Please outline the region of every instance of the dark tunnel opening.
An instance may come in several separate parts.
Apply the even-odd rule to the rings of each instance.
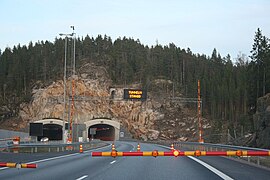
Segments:
[[[90,139],[92,138],[91,134],[90,133],[90,128],[96,128],[96,133],[93,137],[95,139],[99,139],[105,141],[114,141],[115,139],[115,128],[113,126],[106,124],[95,124],[97,125],[90,126],[88,130],[88,138]]]
[[[43,127],[43,136],[38,136],[38,141],[40,141],[43,137],[47,137],[50,140],[62,140],[63,131],[62,130],[62,126],[57,124],[44,124]]]

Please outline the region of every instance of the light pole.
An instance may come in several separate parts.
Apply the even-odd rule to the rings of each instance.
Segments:
[[[73,56],[73,77],[75,74],[75,47],[76,37],[76,33],[74,32],[75,28],[74,26],[70,26],[73,30],[72,36],[73,34],[74,36],[73,40],[74,38],[74,43]]]
[[[62,132],[63,130],[62,135],[63,143],[65,143],[65,137],[64,139],[65,131],[65,122],[66,106],[66,70],[67,54],[67,39],[69,35],[70,37],[73,36],[73,33],[69,34],[60,33],[59,35],[61,36],[65,36],[65,53],[64,68],[64,77],[63,79],[64,83],[63,81],[64,89],[64,105],[63,120],[63,125]]]

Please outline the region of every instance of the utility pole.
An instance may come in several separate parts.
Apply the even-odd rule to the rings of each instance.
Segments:
[[[199,143],[204,143],[204,141],[202,137],[202,130],[201,115],[201,105],[200,90],[200,80],[198,80],[198,117],[199,131]]]

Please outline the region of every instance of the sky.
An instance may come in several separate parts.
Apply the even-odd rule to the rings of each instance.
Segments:
[[[211,56],[212,52],[215,47],[223,58],[229,53],[234,60],[240,53],[250,56],[255,33],[259,27],[264,35],[270,39],[270,0],[94,0],[0,0],[0,15],[1,19],[0,34],[0,48],[2,52],[8,47],[12,48],[18,45],[28,45],[30,41],[34,42],[47,40],[53,42],[55,38],[59,37],[59,33],[72,33],[71,25],[75,26],[75,31],[78,37],[84,37],[87,35],[95,37],[100,34],[110,36],[113,40],[124,36],[140,40],[142,44],[150,46],[160,44],[164,46],[173,43],[178,47],[186,49],[190,48],[192,52]]]

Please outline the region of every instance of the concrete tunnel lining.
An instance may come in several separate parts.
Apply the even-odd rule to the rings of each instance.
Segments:
[[[112,126],[107,124],[97,124],[90,126],[88,130],[88,138],[91,139],[92,137],[92,135],[90,135],[90,129],[92,128],[96,128],[96,134],[94,135],[93,136],[94,139],[99,139],[105,141],[114,141],[115,139],[115,127]]]
[[[120,127],[120,123],[116,121],[107,119],[93,119],[95,120],[91,120],[84,122],[86,124],[86,128],[87,132],[89,132],[89,128],[92,126],[100,124],[106,124],[111,126],[114,127],[114,133],[115,131],[114,140],[119,140]]]
[[[33,122],[36,123],[43,123],[43,125],[48,124],[57,124],[63,127],[63,121],[62,120],[54,119],[42,119],[44,120],[40,120]]]

